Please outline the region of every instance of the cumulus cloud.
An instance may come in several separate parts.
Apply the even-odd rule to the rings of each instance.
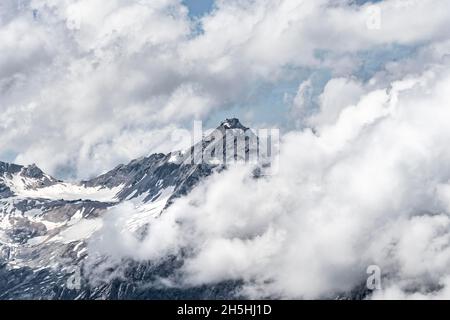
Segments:
[[[395,0],[376,2],[380,14],[379,27],[369,27],[373,4],[356,5],[355,1],[217,0],[212,12],[193,22],[186,7],[179,0],[136,1],[116,0],[112,1],[86,0],[69,1],[31,0],[18,9],[14,0],[2,1],[0,27],[0,157],[10,153],[18,163],[36,162],[51,173],[82,178],[97,174],[119,163],[152,152],[174,150],[176,141],[170,144],[172,133],[194,118],[206,119],[231,106],[248,103],[247,97],[262,84],[276,84],[300,79],[288,107],[298,129],[284,134],[278,175],[254,181],[246,167],[237,166],[203,181],[188,197],[179,199],[160,217],[149,225],[148,236],[140,241],[120,228],[120,221],[133,213],[135,208],[120,204],[109,216],[95,249],[113,256],[157,260],[189,247],[189,253],[176,279],[180,285],[198,285],[232,279],[244,279],[243,293],[251,297],[277,296],[307,298],[328,297],[345,292],[365,282],[367,265],[377,264],[383,272],[383,291],[374,293],[373,298],[448,297],[449,265],[450,151],[447,146],[450,136],[449,75],[450,37],[447,26],[450,13],[447,0]],[[376,67],[364,65],[371,52],[388,52],[375,58]],[[318,72],[329,72],[329,80],[316,82],[313,75]],[[297,77],[299,73],[311,73],[305,77]],[[363,73],[365,67],[371,70],[369,75]]]
[[[371,4],[357,5],[350,1],[294,1],[290,0],[264,1],[216,1],[212,12],[195,21],[189,17],[187,8],[178,0],[139,1],[119,0],[105,2],[80,0],[72,1],[36,0],[25,1],[7,0],[2,2],[0,17],[0,63],[1,127],[0,156],[23,163],[35,162],[52,174],[85,178],[109,169],[112,165],[155,151],[168,151],[172,148],[167,133],[173,128],[185,126],[187,120],[208,118],[218,110],[246,103],[248,95],[262,83],[272,83],[292,78],[296,68],[327,68],[337,77],[346,77],[357,70],[361,60],[359,52],[394,44],[408,46],[426,46],[449,39],[445,26],[448,16],[447,1],[384,1],[377,4],[381,11],[380,30],[367,29]],[[128,139],[129,150],[125,152],[121,143],[134,134],[146,139]],[[401,64],[390,68],[402,68]]]
[[[445,68],[435,67],[420,75],[393,82],[388,87],[363,93],[356,102],[345,107],[316,134],[308,129],[288,133],[283,137],[279,174],[265,179],[252,179],[248,167],[238,166],[211,177],[192,192],[188,197],[179,199],[160,217],[150,224],[147,237],[124,250],[128,256],[154,260],[187,248],[189,253],[179,274],[180,285],[210,284],[225,280],[244,280],[243,293],[251,297],[315,298],[336,296],[365,283],[368,265],[377,265],[382,269],[384,290],[375,292],[372,298],[411,298],[418,297],[441,298],[447,296],[450,259],[449,206],[450,152],[447,147],[450,136],[450,111],[447,105],[450,74]],[[339,85],[349,83],[341,79],[337,79]],[[119,242],[128,243],[117,234]]]
[[[309,124],[315,126],[321,126],[334,123],[343,109],[351,105],[355,105],[364,92],[364,89],[362,85],[353,79],[339,78],[334,78],[326,83],[323,91],[319,97],[320,111],[309,119]]]

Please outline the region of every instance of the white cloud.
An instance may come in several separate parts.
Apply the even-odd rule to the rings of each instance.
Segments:
[[[367,8],[342,2],[332,5],[325,1],[218,1],[212,13],[203,17],[201,23],[202,32],[196,36],[191,32],[195,26],[189,19],[186,8],[177,0],[143,1],[69,1],[37,0],[25,2],[23,8],[16,8],[16,1],[9,0],[2,8],[0,74],[3,119],[1,149],[18,154],[16,161],[34,161],[53,174],[63,167],[73,167],[77,176],[87,177],[125,158],[116,154],[117,143],[111,145],[110,157],[101,168],[87,169],[90,158],[79,154],[79,150],[93,150],[109,141],[119,141],[121,134],[145,130],[151,137],[152,128],[163,129],[168,123],[176,125],[193,118],[204,118],[216,110],[241,101],[258,82],[275,82],[292,74],[289,67],[326,67],[347,76],[359,60],[352,63],[348,55],[381,45],[396,44],[413,45],[448,39],[445,24],[447,18],[446,1],[393,1],[378,3],[382,13],[381,30],[368,30],[366,26]],[[146,145],[128,155],[136,158]],[[323,60],[317,52],[333,53]],[[27,110],[30,105],[35,106],[31,115]]]
[[[356,104],[361,96],[363,95],[364,91],[362,84],[352,79],[340,78],[333,78],[328,82],[319,98],[320,109],[319,113],[314,115],[310,118],[309,123],[314,126],[321,126],[334,123],[337,119],[341,111],[346,107]]]
[[[123,239],[124,248],[140,258],[157,258],[189,242],[195,250],[181,275],[185,284],[208,283],[238,276],[247,280],[247,294],[312,298],[348,289],[364,280],[367,264],[379,264],[392,281],[381,294],[409,296],[409,288],[421,288],[413,294],[425,295],[430,288],[443,287],[435,296],[448,291],[447,216],[450,154],[447,146],[450,136],[448,101],[450,41],[447,25],[450,13],[447,0],[393,0],[376,3],[381,13],[380,29],[367,29],[368,5],[358,6],[350,2],[275,0],[218,1],[212,13],[202,17],[199,32],[179,0],[137,1],[82,1],[33,0],[22,9],[16,9],[14,0],[6,0],[0,13],[0,155],[14,153],[16,161],[23,163],[35,162],[51,173],[67,173],[83,178],[99,173],[121,162],[155,151],[170,151],[176,144],[169,141],[174,130],[196,117],[207,118],[216,111],[241,102],[260,84],[269,83],[275,86],[283,80],[291,80],[297,69],[330,70],[331,78],[321,91],[309,80],[300,85],[298,94],[293,100],[293,119],[317,127],[317,136],[308,129],[290,132],[284,136],[280,173],[269,180],[252,181],[245,168],[238,167],[211,178],[185,199],[180,199],[150,229],[149,237],[142,244]],[[366,56],[359,54],[383,48],[394,52],[398,46],[414,47],[418,52],[396,61],[389,55],[377,58],[380,65],[369,83],[359,78],[357,72]],[[305,112],[305,106],[314,100],[319,110]],[[423,239],[422,246],[410,246],[411,239]],[[313,97],[307,94],[312,88],[318,95]]]
[[[366,280],[366,268],[373,264],[380,266],[386,291],[376,294],[374,298],[413,293],[438,297],[449,289],[438,285],[447,283],[450,260],[450,247],[448,189],[450,178],[450,152],[446,146],[450,136],[448,121],[450,114],[447,104],[450,72],[434,67],[418,77],[393,82],[389,87],[364,93],[358,103],[344,107],[337,118],[315,135],[309,130],[288,133],[283,139],[279,173],[267,179],[252,179],[247,167],[236,167],[211,177],[192,192],[188,197],[179,199],[158,219],[150,225],[149,236],[136,246],[139,258],[157,259],[188,246],[192,253],[185,262],[178,281],[185,285],[195,285],[231,279],[241,279],[245,281],[244,293],[252,297],[271,296],[294,298],[308,298],[329,297],[352,289]]]

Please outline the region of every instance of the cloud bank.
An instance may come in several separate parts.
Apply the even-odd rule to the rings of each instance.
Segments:
[[[184,287],[233,279],[244,279],[243,293],[251,297],[315,298],[336,296],[366,282],[368,265],[378,265],[383,272],[382,291],[373,292],[372,298],[449,298],[450,242],[450,148],[449,70],[450,36],[447,26],[450,13],[447,0],[393,0],[376,3],[381,18],[379,28],[371,24],[374,5],[343,1],[216,1],[212,12],[195,21],[189,17],[187,8],[176,0],[140,1],[71,1],[31,0],[18,9],[15,1],[7,0],[1,6],[0,51],[0,156],[12,155],[16,162],[36,162],[49,172],[84,178],[151,151],[171,151],[170,133],[196,118],[207,119],[234,106],[251,104],[254,93],[267,84],[284,93],[286,130],[282,138],[279,174],[266,179],[253,180],[247,168],[238,166],[206,180],[187,197],[178,200],[149,227],[148,236],[141,241],[113,226],[134,209],[121,205],[111,214],[101,237],[110,240],[96,243],[93,249],[116,256],[155,261],[188,248],[190,252],[180,272],[170,280]],[[294,92],[283,92],[285,82],[296,84]],[[254,108],[253,114],[268,112]]]
[[[384,1],[377,4],[381,13],[380,29],[371,28],[371,4],[358,5],[352,1],[272,1],[216,1],[211,12],[200,19],[192,19],[188,14],[188,8],[178,0],[136,1],[126,0],[101,1],[7,0],[2,2],[0,13],[0,135],[0,158],[26,164],[34,162],[50,173],[63,177],[85,178],[102,172],[118,164],[151,152],[171,150],[170,132],[196,119],[206,119],[235,106],[251,106],[261,87],[268,84],[277,90],[278,83],[300,81],[304,73],[326,70],[334,77],[348,77],[358,72],[366,59],[363,52],[387,48],[389,53],[376,59],[383,78],[400,74],[400,70],[389,70],[386,66],[400,46],[425,48],[432,44],[437,45],[449,38],[445,27],[448,20],[447,1]],[[258,123],[260,115],[272,111],[254,106],[250,122]],[[284,116],[276,122],[282,124],[290,117]],[[284,108],[282,101],[272,108]],[[323,121],[326,116],[319,116],[315,121]]]
[[[383,291],[374,293],[373,298],[408,297],[448,297],[448,281],[450,266],[450,165],[450,151],[447,147],[450,136],[448,100],[449,96],[450,74],[446,68],[435,67],[420,75],[393,82],[388,88],[374,90],[361,95],[357,103],[344,107],[333,123],[321,126],[316,135],[309,129],[291,132],[284,136],[281,148],[279,174],[265,179],[253,179],[248,167],[236,167],[211,177],[192,192],[188,197],[177,200],[162,216],[150,224],[149,234],[142,242],[113,232],[115,255],[157,260],[186,248],[191,252],[176,280],[185,286],[216,283],[221,281],[243,279],[246,284],[243,293],[252,297],[314,298],[333,297],[365,283],[368,265],[379,265],[383,274]],[[127,208],[120,208],[117,214],[126,218]],[[100,250],[108,250],[108,243],[99,244]],[[323,99],[322,107],[329,108]]]

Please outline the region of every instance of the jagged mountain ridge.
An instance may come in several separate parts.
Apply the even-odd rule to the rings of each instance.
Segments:
[[[59,182],[58,180],[46,174],[39,168],[34,164],[28,166],[24,166],[2,162],[0,160],[0,198],[13,195],[13,191],[11,189],[12,180],[16,178],[22,183],[24,188],[30,189],[34,189],[51,186]]]
[[[187,150],[172,152],[168,154],[154,154],[148,157],[134,160],[126,165],[120,165],[110,171],[91,180],[81,182],[86,187],[105,187],[112,188],[124,185],[117,195],[118,199],[122,200],[139,196],[145,192],[149,193],[144,202],[152,200],[152,195],[157,194],[158,190],[172,186],[175,188],[173,198],[186,194],[201,178],[210,174],[212,168],[225,165],[236,159],[238,154],[248,155],[253,150],[247,138],[245,145],[240,146],[242,150],[237,151],[234,143],[231,147],[234,149],[226,149],[227,131],[234,130],[233,137],[237,135],[253,137],[256,143],[253,149],[258,147],[258,141],[256,135],[240,123],[235,117],[224,121],[209,135]],[[194,158],[203,157],[194,153],[199,152],[204,153],[220,151],[223,157],[219,157],[221,161],[201,161],[201,163],[195,163]],[[222,141],[216,141],[215,132],[221,133]]]
[[[223,170],[229,162],[248,159],[248,155],[254,148],[247,141],[257,137],[237,119],[227,119],[209,135],[187,150],[163,154],[155,154],[120,165],[108,172],[90,180],[74,184],[64,182],[47,175],[34,165],[26,167],[12,164],[0,163],[0,287],[3,291],[0,298],[45,298],[50,299],[71,298],[151,298],[167,296],[169,291],[149,289],[142,291],[138,287],[155,275],[176,269],[180,261],[170,258],[160,266],[150,262],[137,264],[130,261],[129,278],[141,280],[118,280],[95,287],[69,288],[67,282],[78,267],[83,265],[88,254],[86,244],[91,235],[101,227],[102,219],[110,209],[123,202],[130,202],[137,208],[138,216],[129,223],[137,231],[142,230],[178,197],[185,195],[201,180],[215,171]],[[227,294],[234,289],[236,284],[225,283],[213,288],[197,288],[185,293],[184,297],[195,297],[192,293],[206,298]],[[226,144],[227,134],[231,129],[235,135],[247,136],[246,143],[237,145],[236,140],[230,145]],[[200,163],[189,162],[199,153],[208,154],[208,160]],[[115,286],[123,287],[119,293],[114,290]],[[215,161],[223,155],[224,163]],[[175,290],[181,297],[183,293]]]

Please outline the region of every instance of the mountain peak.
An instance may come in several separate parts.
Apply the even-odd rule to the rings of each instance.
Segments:
[[[234,118],[230,118],[232,119],[227,119],[221,122],[219,128],[228,129],[241,129],[245,131],[248,129],[247,127],[243,126],[239,120],[240,119]]]
[[[0,161],[0,174],[11,173],[15,173],[20,172],[20,171],[23,167],[19,165],[14,164]]]
[[[28,166],[23,168],[23,175],[33,178],[41,178],[45,175],[43,171],[35,164],[32,164]]]

